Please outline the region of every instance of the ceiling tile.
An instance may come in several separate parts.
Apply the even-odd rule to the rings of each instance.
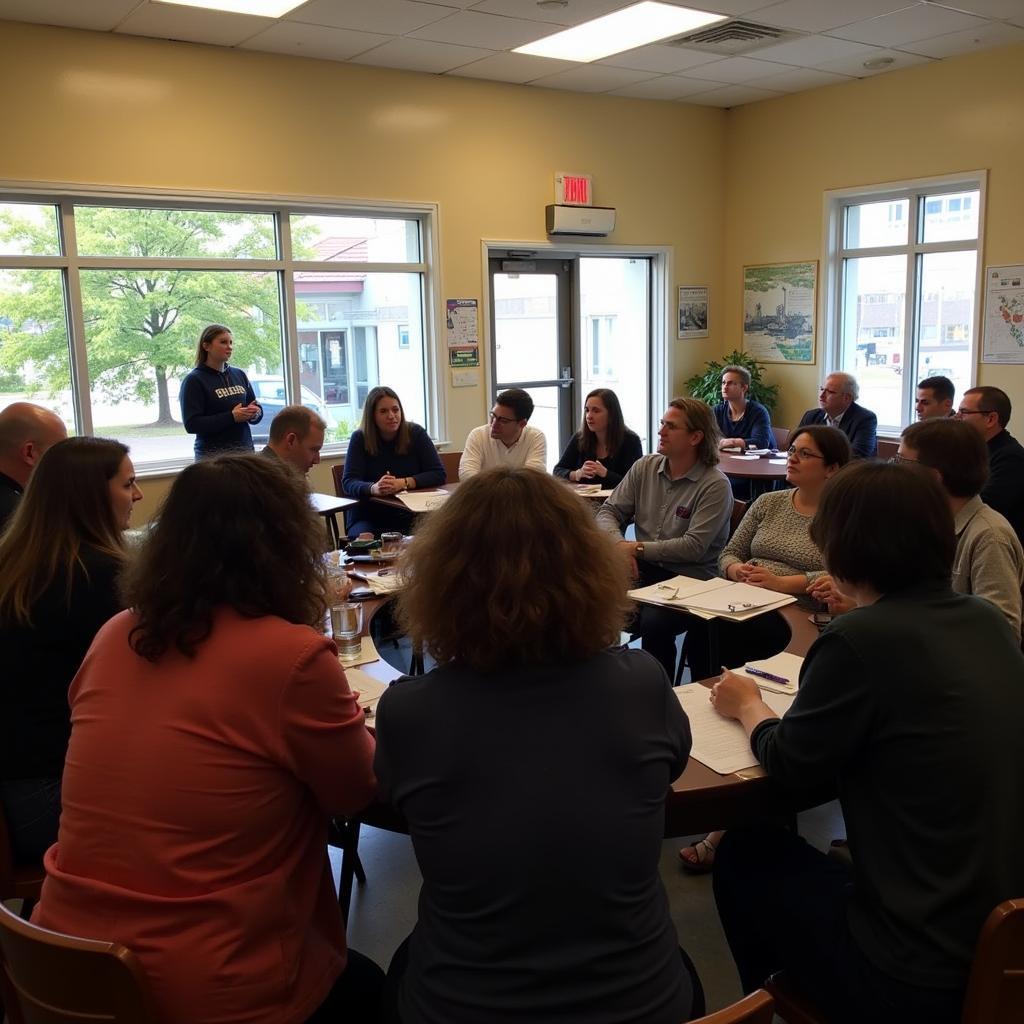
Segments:
[[[783,92],[796,92],[850,81],[852,77],[808,68],[795,68],[788,71],[748,81],[746,84],[754,87]]]
[[[534,80],[530,85],[541,87],[586,92],[606,92],[651,78],[648,73],[615,68],[595,64],[577,65],[565,71]]]
[[[998,19],[1007,19],[1018,22],[1024,21],[1024,2],[1020,0],[939,0],[939,5],[945,7],[976,14],[983,17]]]
[[[423,40],[403,38],[395,38],[379,47],[353,58],[353,63],[440,74],[492,55],[493,51],[481,48],[466,47]]]
[[[730,84],[740,83],[782,71],[779,64],[742,57],[733,57],[700,66],[688,71],[679,72],[685,77],[693,77]]]
[[[242,49],[264,52],[271,52],[322,59],[343,61],[389,41],[392,37],[378,34],[364,33],[328,27],[285,22],[280,22],[242,43]]]
[[[506,50],[534,41],[550,33],[554,26],[542,26],[536,22],[469,11],[457,13],[410,33],[409,37],[468,46],[479,46],[494,50]]]
[[[857,55],[818,64],[817,69],[860,78],[864,78],[930,62],[930,58],[897,50],[878,48],[871,48],[870,50]],[[892,57],[893,63],[882,68],[870,69],[862,67],[865,60]]]
[[[898,12],[854,23],[831,31],[829,35],[870,44],[891,47],[956,31],[983,27],[986,23],[984,19],[945,8],[922,3]]]
[[[117,28],[118,33],[233,47],[273,24],[275,19],[244,15],[178,5],[150,3],[140,7],[125,19]]]
[[[606,65],[668,74],[722,59],[721,55],[664,45],[653,44],[613,55],[598,62]]]
[[[87,4],[79,0],[0,0],[0,20],[22,21],[40,24],[105,31],[111,30],[139,4],[140,0],[91,0]]]
[[[745,85],[734,85],[723,88],[700,93],[684,100],[683,102],[705,105],[724,107],[731,107],[766,99],[775,98],[784,94],[776,92],[752,87]]]
[[[862,53],[870,52],[871,48],[863,44],[820,35],[814,35],[757,50],[757,59],[798,66],[816,66],[826,61],[835,60]]]
[[[855,4],[847,0],[785,0],[758,10],[753,20],[769,25],[794,29],[808,33],[817,33],[865,19],[894,12],[912,4],[914,0],[856,0]]]
[[[517,53],[500,53],[458,68],[448,74],[454,76],[467,77],[522,84],[576,66],[575,62],[558,60]]]
[[[942,58],[981,50],[1002,45],[1024,42],[1024,29],[1000,22],[993,22],[978,30],[969,30],[952,33],[930,39],[904,44],[904,49],[935,58]]]
[[[627,5],[630,0],[570,0],[566,7],[549,9],[539,7],[533,0],[482,0],[471,7],[475,11],[497,15],[501,15],[547,23],[557,26],[573,26],[611,12]]]
[[[705,11],[735,16],[740,15],[747,16],[758,9],[770,6],[771,0],[710,0],[706,2],[688,2],[687,5]],[[756,18],[748,18],[745,20],[756,20]]]
[[[455,8],[437,4],[412,2],[408,0],[312,0],[286,15],[284,20],[390,35],[404,35],[455,13]]]
[[[618,89],[612,90],[611,94],[634,98],[664,100],[676,100],[702,92],[721,88],[720,83],[701,81],[669,75],[665,75]]]

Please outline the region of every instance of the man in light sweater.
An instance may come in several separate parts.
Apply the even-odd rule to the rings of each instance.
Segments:
[[[524,389],[512,388],[497,394],[489,419],[489,423],[473,429],[468,436],[459,467],[459,479],[463,480],[487,470],[500,467],[517,468],[525,467],[547,472],[545,436],[540,430],[527,425],[535,407],[531,397]]]

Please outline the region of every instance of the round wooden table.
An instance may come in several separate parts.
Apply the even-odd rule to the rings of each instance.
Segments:
[[[719,467],[726,476],[732,478],[768,481],[785,480],[787,468],[785,456],[780,456],[774,460],[766,457],[750,458],[739,457],[725,452],[720,452],[720,458]]]

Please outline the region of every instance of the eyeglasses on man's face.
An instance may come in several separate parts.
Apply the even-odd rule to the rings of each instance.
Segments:
[[[994,410],[977,409],[975,410],[962,408],[957,410],[956,415],[958,417],[977,414],[988,414]]]
[[[492,411],[489,414],[490,421],[503,425],[509,425],[519,422],[514,418],[506,417],[498,415]]]
[[[788,447],[788,455],[795,458],[800,461],[812,459],[820,459],[824,461],[824,456],[809,449],[803,447],[798,449],[794,446]]]
[[[689,432],[693,432],[693,428],[687,423],[677,423],[669,420],[661,419],[659,422],[659,428],[671,432],[679,430],[684,430]]]
[[[888,463],[893,464],[918,464],[920,460],[907,457],[907,456],[898,453],[888,458]]]

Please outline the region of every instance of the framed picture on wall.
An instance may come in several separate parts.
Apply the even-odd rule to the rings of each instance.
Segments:
[[[815,363],[817,261],[747,266],[743,267],[743,349],[759,362]]]
[[[678,291],[678,339],[706,338],[709,332],[709,289],[705,286],[679,286]]]

